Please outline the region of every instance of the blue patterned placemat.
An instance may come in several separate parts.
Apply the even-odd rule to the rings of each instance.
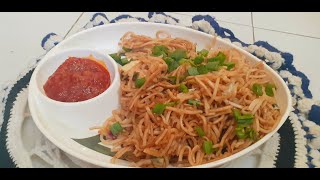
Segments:
[[[240,47],[266,62],[271,67],[278,72],[287,84],[291,92],[293,102],[292,111],[288,119],[278,132],[280,136],[280,141],[278,149],[278,154],[276,155],[273,167],[320,167],[320,104],[312,99],[312,94],[308,88],[310,82],[307,76],[296,68],[293,64],[294,59],[292,54],[286,52],[282,52],[265,41],[259,41],[252,44],[248,44],[238,39],[232,31],[226,28],[220,26],[213,16],[206,15],[197,15],[192,17],[192,24],[187,26],[188,27],[213,35],[217,35],[230,42]],[[14,157],[10,157],[10,150],[7,146],[7,130],[8,122],[10,118],[12,109],[18,93],[27,86],[33,71],[36,65],[41,59],[40,57],[20,75],[16,82],[9,84],[1,89],[0,97],[2,101],[0,106],[3,118],[3,123],[0,118],[0,167],[14,167],[18,166],[13,162]],[[153,22],[171,24],[186,26],[186,25],[181,24],[179,19],[161,12],[148,12],[148,19],[139,17],[134,17],[128,14],[121,15],[111,20],[110,21],[105,13],[96,13],[90,20],[81,30],[105,24],[130,21]],[[54,33],[50,33],[42,39],[41,46],[48,51],[63,40],[61,37]]]

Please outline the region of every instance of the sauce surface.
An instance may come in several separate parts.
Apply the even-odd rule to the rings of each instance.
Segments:
[[[98,62],[89,58],[85,58],[69,57],[64,63],[60,65],[56,71],[49,77],[47,81],[43,87],[45,92],[48,97],[54,100],[62,102],[78,102],[87,100],[97,96],[105,91],[109,87],[111,82],[109,73],[105,66]]]

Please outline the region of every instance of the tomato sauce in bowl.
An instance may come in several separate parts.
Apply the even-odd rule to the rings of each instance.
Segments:
[[[64,63],[60,65],[56,71],[50,76],[46,82],[43,87],[46,95],[50,98],[57,101],[64,102],[78,102],[87,100],[95,97],[104,92],[110,86],[111,82],[110,75],[105,65],[102,63],[89,57],[87,58],[69,57]]]

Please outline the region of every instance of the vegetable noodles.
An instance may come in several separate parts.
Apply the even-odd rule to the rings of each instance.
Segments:
[[[265,71],[263,63],[253,63],[248,61],[243,54],[234,49],[217,49],[213,47],[196,51],[196,44],[184,39],[171,37],[167,32],[159,31],[154,38],[136,34],[131,31],[124,34],[119,43],[123,50],[111,55],[114,60],[121,65],[120,69],[121,77],[121,107],[112,113],[112,117],[108,118],[101,127],[97,127],[99,131],[101,142],[106,145],[112,145],[112,150],[115,154],[111,161],[115,163],[121,159],[129,161],[132,166],[143,167],[162,167],[175,166],[179,167],[194,166],[219,160],[243,150],[273,130],[277,125],[280,119],[280,112],[275,97],[276,88],[272,80]]]

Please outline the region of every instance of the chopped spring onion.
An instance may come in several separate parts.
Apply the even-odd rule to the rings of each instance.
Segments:
[[[257,96],[262,96],[263,95],[262,86],[259,84],[255,83],[254,85],[253,83],[252,90]]]
[[[184,84],[181,83],[179,87],[179,90],[184,93],[188,93],[189,91],[188,87]]]
[[[248,125],[253,123],[254,116],[251,114],[243,114],[242,116],[240,110],[236,109],[233,109],[233,113],[234,117],[236,120],[238,125]]]
[[[168,68],[168,72],[171,72],[178,68],[179,66],[178,62],[175,61],[169,65]]]
[[[195,57],[193,61],[195,62],[193,63],[197,65],[200,64],[204,61],[204,58],[201,56],[196,56],[198,57]]]
[[[248,132],[248,135],[250,139],[255,140],[253,141],[257,140],[258,137],[256,131],[251,128],[250,129]]]
[[[181,65],[190,61],[187,59],[186,59],[183,58],[179,60],[179,65]]]
[[[238,120],[241,115],[241,114],[240,110],[236,109],[233,109],[233,114],[236,120]]]
[[[121,58],[121,65],[124,65],[129,63],[130,62],[127,58],[123,58],[122,60]]]
[[[240,116],[239,115],[238,120],[245,120],[252,119],[255,117],[251,114],[244,114]]]
[[[124,47],[121,48],[126,52],[128,52],[132,51],[132,49]]]
[[[258,137],[256,131],[253,129],[249,127],[243,126],[239,126],[235,128],[235,130],[236,134],[239,139],[244,139],[249,138],[255,141],[255,139],[256,141]]]
[[[213,153],[213,149],[212,145],[213,147],[212,141],[204,141],[203,145],[203,149],[206,154],[212,154]]]
[[[221,52],[220,52],[217,54],[218,55],[212,58],[208,59],[208,62],[219,62],[220,65],[223,65],[226,58],[226,55]]]
[[[235,130],[237,135],[239,139],[244,139],[249,138],[253,140],[256,140],[257,135],[255,131],[251,128],[247,126],[250,125],[253,123],[254,116],[251,114],[243,114],[242,116],[240,110],[236,109],[233,109],[233,114],[237,122],[237,126]]]
[[[211,71],[215,71],[219,70],[220,67],[219,62],[208,62],[207,65],[206,64],[208,70]]]
[[[228,63],[224,63],[224,66],[227,66],[227,70],[230,70],[235,67],[235,63],[231,62],[226,62]]]
[[[178,61],[183,58],[187,58],[187,54],[185,50],[180,49],[176,49],[174,52],[170,53],[169,57],[173,58],[174,60]]]
[[[236,127],[235,130],[236,134],[239,139],[243,139],[247,138],[247,135],[245,131],[245,128],[241,127]]]
[[[170,83],[173,84],[177,83],[176,82],[177,77],[175,76],[169,76],[168,78]]]
[[[173,71],[179,67],[179,63],[172,58],[168,57],[167,57],[165,58],[164,59],[164,60],[168,66],[168,72],[172,72]]]
[[[119,134],[119,133],[123,131],[123,129],[120,123],[118,122],[115,123],[110,126],[110,130],[113,135],[115,136]]]
[[[200,105],[200,101],[192,99],[189,99],[187,102],[188,104],[197,106]]]
[[[189,60],[188,62],[191,66],[196,67],[197,65],[193,62],[195,61]]]
[[[209,53],[209,51],[205,49],[203,49],[199,52],[198,53],[198,54],[204,57],[207,57],[208,53]]]
[[[116,53],[112,54],[109,55],[119,64],[123,66],[124,65],[129,63],[130,61],[126,58],[121,59],[121,56]]]
[[[166,47],[162,45],[157,45],[159,46],[154,46],[152,50],[152,55],[156,56],[160,56],[163,55],[163,57],[166,57],[169,49]]]
[[[109,55],[117,62],[117,63],[121,65],[122,64],[121,60],[121,56],[116,53],[112,54]]]
[[[164,59],[164,60],[168,66],[175,61],[173,60],[175,59],[169,58],[171,57],[167,57],[165,58]]]
[[[249,118],[247,119],[239,119],[238,118],[237,123],[243,125],[249,124],[248,125],[253,123],[253,118]]]
[[[136,81],[139,76],[139,72],[134,72],[133,77],[132,75],[132,80],[135,81]]]
[[[196,67],[190,67],[188,70],[188,74],[191,76],[199,75],[199,73]]]
[[[201,74],[207,74],[209,72],[206,65],[201,65],[197,67],[197,69],[200,75]]]
[[[146,80],[145,78],[138,78],[140,79],[136,79],[135,83],[135,87],[138,88],[142,87],[144,84]]]
[[[195,131],[196,131],[199,137],[201,137],[205,136],[205,133],[201,127],[197,126],[196,128],[195,126]]]
[[[161,115],[164,111],[166,107],[166,105],[164,104],[159,103],[157,104],[153,107],[152,112],[156,114]]]
[[[267,84],[265,87],[266,96],[267,95],[271,97],[275,96],[274,95],[273,88],[274,88],[276,87],[272,84]]]

